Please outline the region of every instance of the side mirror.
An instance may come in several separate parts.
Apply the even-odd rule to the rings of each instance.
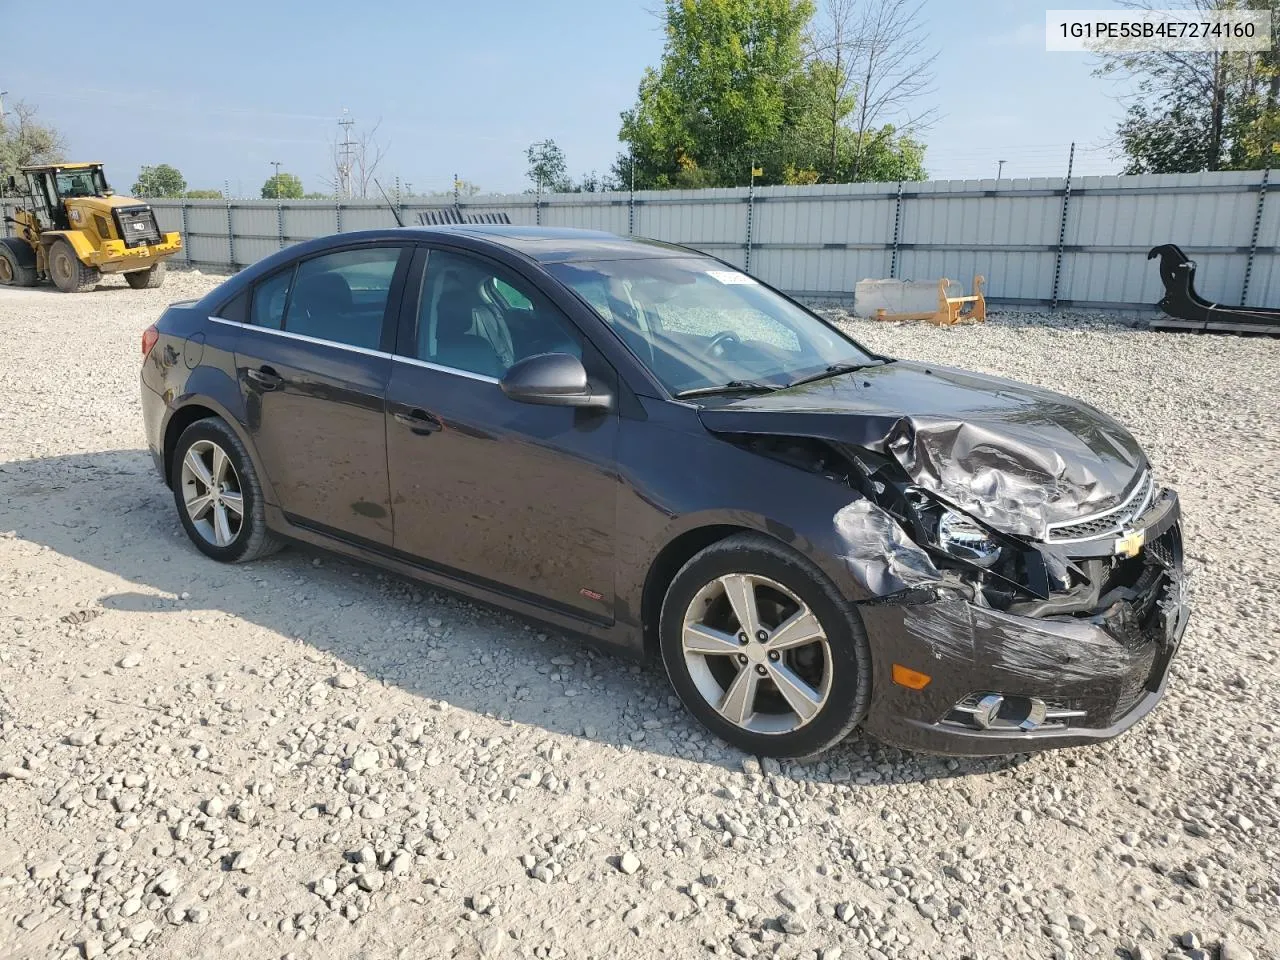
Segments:
[[[501,389],[508,398],[518,402],[537,404],[589,408],[609,408],[612,399],[606,394],[593,394],[591,390],[586,370],[578,358],[564,353],[547,353],[525,358],[512,366],[500,382]]]

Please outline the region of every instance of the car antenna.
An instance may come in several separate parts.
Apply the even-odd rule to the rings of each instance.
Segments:
[[[405,225],[398,209],[391,202],[387,194],[375,177],[374,182],[382,195],[388,207],[392,213],[399,227],[404,227]]]

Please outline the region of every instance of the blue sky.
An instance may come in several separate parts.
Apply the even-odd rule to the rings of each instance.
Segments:
[[[382,118],[378,136],[389,148],[378,173],[385,186],[398,175],[418,192],[449,189],[454,173],[490,191],[518,192],[526,187],[524,149],[531,141],[552,137],[564,148],[572,174],[607,169],[618,152],[618,113],[633,102],[642,70],[660,59],[663,39],[655,0],[477,0],[468,3],[402,0],[279,2],[226,0],[217,4],[169,4],[103,25],[106,47],[82,37],[97,53],[71,70],[49,70],[48,43],[7,43],[0,67],[0,88],[39,107],[42,118],[67,132],[74,158],[105,160],[116,188],[127,189],[141,164],[167,162],[180,168],[192,188],[220,188],[226,180],[236,195],[256,195],[275,161],[301,176],[308,191],[323,189],[337,117],[344,108],[364,127]],[[1070,141],[1079,142],[1078,173],[1118,172],[1107,145],[1122,109],[1108,83],[1092,77],[1088,56],[1044,51],[1045,5],[1021,0],[926,0],[932,44],[937,49],[935,102],[942,117],[927,133],[926,167],[933,178],[994,177],[997,159],[1006,159],[1004,176],[1062,175]],[[44,37],[49,23],[41,5],[0,0],[9,38]]]

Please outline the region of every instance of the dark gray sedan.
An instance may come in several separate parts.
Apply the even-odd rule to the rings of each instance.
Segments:
[[[464,226],[373,231],[332,236],[286,249],[241,272],[198,301],[175,304],[143,336],[142,400],[148,442],[192,542],[220,562],[252,561],[291,539],[321,546],[545,621],[632,656],[659,655],[681,700],[712,731],[749,753],[776,756],[812,755],[858,728],[908,748],[978,756],[1096,742],[1124,731],[1156,705],[1186,623],[1178,499],[1155,481],[1139,445],[1113,418],[1061,395],[998,379],[874,354],[807,309],[730,265],[682,247],[588,231]]]

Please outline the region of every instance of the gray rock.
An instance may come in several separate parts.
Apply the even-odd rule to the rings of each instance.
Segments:
[[[806,914],[813,909],[813,899],[807,894],[793,887],[785,887],[776,894],[778,901],[790,911],[796,914]]]
[[[62,866],[61,860],[47,860],[33,864],[29,868],[29,872],[32,879],[38,881],[50,879],[54,877],[58,873]]]
[[[633,875],[641,868],[642,864],[640,859],[633,851],[627,851],[619,857],[618,865],[618,869],[623,873],[627,875]]]
[[[1096,931],[1097,927],[1095,923],[1088,917],[1080,914],[1069,914],[1067,917],[1067,922],[1070,929],[1087,937],[1091,936]]]
[[[1219,960],[1255,960],[1253,952],[1242,944],[1230,938],[1222,939],[1219,949]]]
[[[801,918],[792,913],[785,913],[778,917],[777,922],[783,932],[790,935],[802,935],[808,932],[808,927]]]

